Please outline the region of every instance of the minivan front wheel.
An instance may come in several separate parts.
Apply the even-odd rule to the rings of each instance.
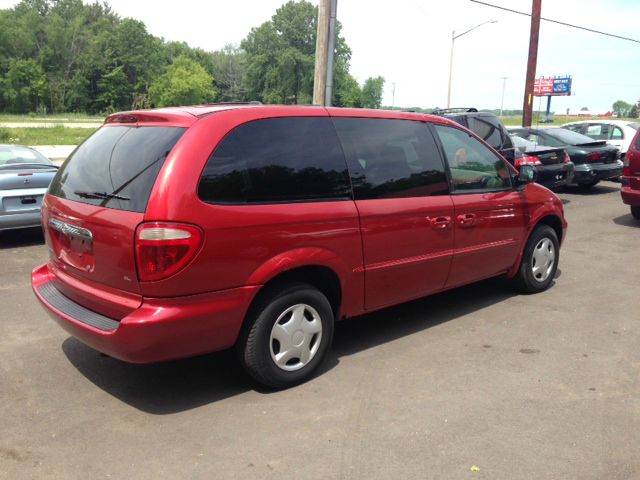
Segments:
[[[635,220],[640,220],[640,206],[632,206],[630,208],[631,214]]]
[[[535,293],[543,291],[549,287],[555,276],[557,270],[559,258],[559,242],[555,230],[547,225],[539,225],[534,229],[527,242],[523,255],[520,267],[516,279],[516,285],[521,292],[526,293]]]
[[[239,344],[241,360],[246,371],[259,383],[270,388],[286,388],[305,381],[322,362],[330,346],[333,334],[334,318],[332,307],[324,294],[312,286],[301,283],[292,283],[264,294],[251,311],[247,319],[246,334]]]

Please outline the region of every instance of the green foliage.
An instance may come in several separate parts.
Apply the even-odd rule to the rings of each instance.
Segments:
[[[167,42],[150,34],[142,22],[116,15],[106,2],[75,0],[23,0],[12,9],[0,9],[0,112],[85,112],[93,114],[170,104],[199,103],[217,98],[221,101],[261,100],[266,103],[312,103],[317,21],[317,8],[307,0],[290,1],[279,8],[268,22],[251,30],[239,47],[227,46],[215,53],[192,47],[183,42]],[[342,26],[337,21],[334,63],[333,105],[357,107],[375,103],[375,92],[367,86],[367,96],[349,72],[351,52],[340,32]]]
[[[364,108],[380,108],[381,104],[384,84],[384,78],[380,76],[373,78],[368,78],[365,82],[362,88],[361,102]]]
[[[244,67],[244,53],[238,48],[228,45],[220,51],[213,52],[211,55],[211,72],[214,78],[214,83],[217,93],[217,100],[220,102],[228,102],[247,101],[247,96],[245,86],[243,83]]]
[[[635,119],[639,117],[640,117],[640,108],[639,106],[640,102],[638,102],[631,107],[628,113],[629,118],[633,118]]]
[[[278,9],[271,20],[252,30],[242,42],[241,47],[244,51],[244,81],[249,99],[272,103],[294,104],[311,103],[313,95],[313,83],[315,60],[315,50],[317,27],[317,7],[307,1],[303,0],[298,2],[290,1]],[[337,77],[345,77],[351,53],[344,40],[339,34],[340,26],[338,22],[336,38],[335,72]],[[342,99],[342,92],[336,98]]]
[[[362,107],[362,90],[358,83],[348,72],[347,68],[337,68],[335,71],[333,89],[333,94],[332,105],[346,107],[352,107],[357,108]]]
[[[16,60],[11,62],[5,77],[0,84],[1,90],[2,102],[8,107],[7,110],[13,113],[26,113],[30,111],[38,110],[45,97],[47,90],[47,82],[46,77],[40,66],[33,60]]]
[[[149,94],[154,104],[159,107],[170,106],[200,104],[213,100],[215,96],[215,91],[212,85],[213,79],[202,66],[184,55],[176,58],[163,74],[149,87]]]
[[[632,105],[622,100],[617,100],[619,101],[614,102],[612,106],[612,110],[614,114],[615,113],[620,117],[625,117],[628,113],[629,111],[632,107]]]
[[[107,112],[112,112],[125,109],[130,102],[131,97],[130,84],[128,77],[122,65],[115,68],[110,72],[101,77],[97,82],[98,91],[100,92],[97,98],[97,103],[100,107],[100,111]]]
[[[1,138],[6,134],[0,133],[0,142],[4,141],[10,143],[15,143],[27,145],[77,145],[86,139],[96,129],[88,128],[72,128],[60,126],[45,128],[12,128],[3,130],[8,133],[6,141]]]

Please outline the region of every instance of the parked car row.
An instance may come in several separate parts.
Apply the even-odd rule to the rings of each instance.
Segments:
[[[581,134],[561,128],[549,127],[527,127],[509,129],[513,134],[539,145],[564,148],[575,166],[572,179],[568,185],[576,185],[587,188],[592,187],[602,180],[615,179],[622,175],[623,164],[620,158],[620,152],[615,146],[609,145],[604,141],[598,141]]]
[[[44,173],[55,175],[47,192],[14,194],[8,204],[42,206],[41,220],[51,257],[32,272],[32,289],[47,313],[67,331],[95,349],[128,362],[146,363],[235,348],[246,372],[262,385],[281,389],[307,380],[326,357],[333,336],[334,322],[490,277],[506,276],[524,293],[542,292],[553,284],[566,225],[561,199],[532,180],[554,188],[570,184],[589,185],[622,173],[622,196],[635,218],[640,218],[640,132],[630,146],[622,169],[618,149],[568,130],[539,128],[507,130],[495,116],[476,111],[442,112],[438,116],[376,110],[246,105],[216,105],[115,113],[57,169],[17,147],[8,149],[33,170],[20,171],[14,158],[0,149],[0,166],[21,182]]]

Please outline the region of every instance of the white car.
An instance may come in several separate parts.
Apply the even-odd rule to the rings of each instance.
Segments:
[[[562,125],[562,127],[587,136],[595,140],[604,140],[620,149],[621,156],[624,157],[630,145],[633,138],[640,127],[640,123],[622,120],[602,119],[589,120],[572,122]]]

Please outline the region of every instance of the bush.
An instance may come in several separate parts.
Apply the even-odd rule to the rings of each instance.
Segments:
[[[10,132],[8,129],[4,129],[0,128],[0,143],[9,143],[10,137]]]

